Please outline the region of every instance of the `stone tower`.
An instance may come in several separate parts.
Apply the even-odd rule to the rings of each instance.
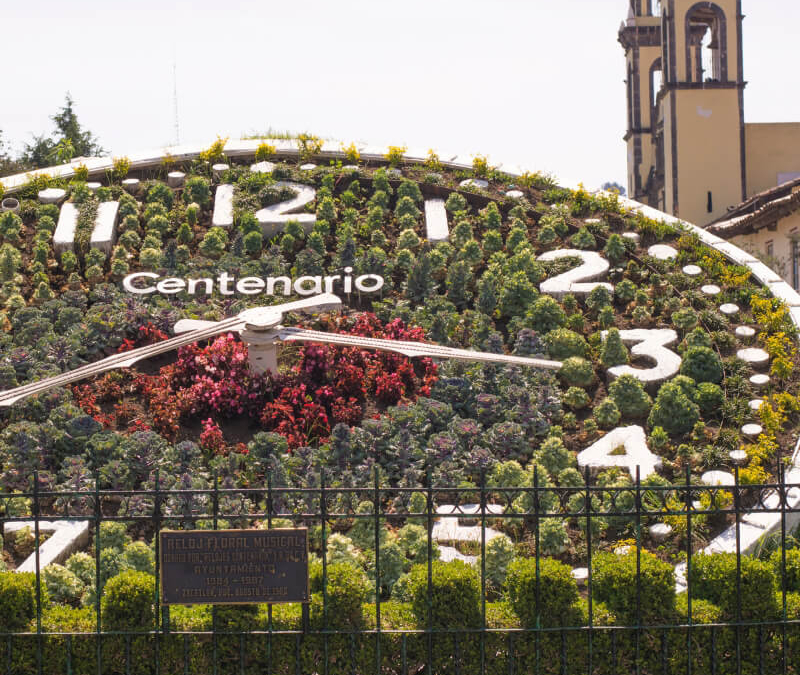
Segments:
[[[745,130],[743,105],[742,36],[741,0],[718,0],[714,2],[685,0],[629,0],[628,18],[620,28],[619,39],[626,53],[628,117],[626,139],[628,150],[628,190],[633,198],[700,225],[714,221],[746,198]]]

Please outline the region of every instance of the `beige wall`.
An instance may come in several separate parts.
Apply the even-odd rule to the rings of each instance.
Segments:
[[[741,161],[738,104],[738,92],[731,89],[694,89],[672,92],[669,98],[676,100],[679,202],[677,216],[699,225],[704,225],[726,214],[729,206],[736,206],[742,202],[741,179]],[[670,163],[666,163],[666,171],[668,208],[671,200],[671,174]],[[712,194],[712,213],[707,208],[709,190]]]
[[[758,123],[760,124],[745,124],[747,160],[747,189],[748,197],[778,185],[778,173],[800,172],[800,123]]]
[[[741,235],[731,239],[732,243],[752,253],[758,257],[797,289],[796,281],[793,277],[792,254],[792,246],[790,236],[793,232],[800,237],[800,212],[797,212],[779,221],[775,230],[770,230],[763,228],[750,235]],[[772,242],[772,256],[767,256],[768,246]]]

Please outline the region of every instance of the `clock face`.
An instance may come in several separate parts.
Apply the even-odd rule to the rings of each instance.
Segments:
[[[617,198],[559,188],[547,175],[507,175],[478,158],[470,169],[429,159],[389,166],[383,157],[359,157],[356,151],[289,157],[264,144],[256,154],[175,160],[133,170],[121,162],[101,176],[32,180],[12,193],[0,218],[2,290],[0,388],[6,390],[75,371],[113,356],[120,367],[38,392],[0,409],[0,491],[31,490],[34,470],[47,490],[98,484],[107,489],[152,488],[159,469],[163,488],[208,487],[213,473],[233,488],[264,484],[268,473],[279,486],[314,486],[323,468],[339,486],[368,486],[376,467],[385,486],[423,486],[454,487],[492,480],[528,485],[580,486],[588,475],[600,485],[626,486],[638,479],[664,487],[691,479],[728,483],[737,464],[742,482],[768,483],[791,446],[797,375],[789,315],[749,275],[688,233],[625,211]],[[431,343],[456,349],[539,358],[552,364],[543,368],[447,358],[416,357],[369,347],[369,340]],[[241,315],[244,322],[164,352],[154,348],[134,365],[121,355]],[[578,554],[582,532],[574,520],[562,520],[548,547],[567,559]],[[339,336],[334,344],[274,336],[280,326]],[[277,306],[331,294],[342,301],[302,312]],[[610,539],[623,537],[631,524],[609,520],[602,527]]]

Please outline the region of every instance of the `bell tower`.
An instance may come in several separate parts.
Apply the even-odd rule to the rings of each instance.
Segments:
[[[746,198],[745,130],[743,104],[742,25],[741,0],[629,0],[628,18],[618,33],[626,54],[628,114],[627,132],[629,193],[636,199],[699,225],[704,225],[727,213],[728,208],[737,205]]]
[[[620,27],[619,40],[625,50],[626,63],[627,113],[627,130],[624,138],[627,144],[628,172],[628,195],[637,200],[658,208],[658,192],[655,188],[656,148],[655,138],[658,124],[657,102],[662,80],[661,75],[661,26],[660,7],[657,0],[629,0],[627,20]]]

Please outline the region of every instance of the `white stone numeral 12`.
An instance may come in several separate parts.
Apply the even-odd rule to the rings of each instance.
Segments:
[[[562,249],[544,253],[538,257],[538,261],[551,261],[563,258],[580,258],[582,265],[544,281],[540,285],[541,293],[551,295],[558,299],[570,293],[577,296],[585,296],[598,286],[602,286],[613,293],[614,287],[608,283],[595,281],[605,275],[609,268],[609,262],[596,252],[573,249]]]

